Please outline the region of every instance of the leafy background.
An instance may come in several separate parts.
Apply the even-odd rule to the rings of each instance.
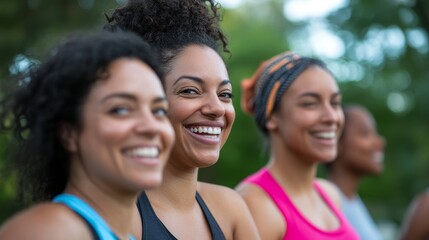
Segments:
[[[393,238],[402,221],[403,215],[413,197],[427,188],[429,184],[429,109],[428,105],[429,75],[429,2],[422,0],[331,0],[340,4],[323,14],[300,17],[298,13],[320,10],[319,1],[299,0],[306,3],[296,10],[297,0],[242,0],[239,6],[225,9],[222,25],[230,40],[231,55],[226,54],[225,58],[233,84],[235,94],[234,103],[237,115],[233,130],[227,143],[222,151],[221,158],[215,166],[202,170],[200,175],[202,180],[234,187],[240,180],[265,164],[266,156],[263,146],[263,141],[252,120],[240,111],[240,80],[252,74],[261,61],[279,52],[291,49],[301,54],[316,57],[326,61],[336,76],[343,94],[344,102],[353,102],[365,105],[375,115],[380,133],[386,138],[385,171],[380,176],[365,178],[360,187],[360,194],[380,227],[385,230],[386,239]],[[60,41],[69,32],[79,30],[99,31],[105,20],[103,15],[119,5],[124,4],[125,0],[107,0],[103,1],[87,0],[16,0],[0,2],[0,79],[4,79],[17,72],[25,70],[26,63],[41,59],[49,48]],[[23,206],[16,205],[14,181],[16,177],[13,172],[5,171],[4,165],[7,161],[6,140],[11,137],[6,134],[0,134],[0,190],[0,224]],[[323,177],[324,173],[321,167],[319,174]],[[1,88],[0,95],[8,90]]]

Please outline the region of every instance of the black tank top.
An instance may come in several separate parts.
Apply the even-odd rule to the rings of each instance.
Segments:
[[[137,204],[140,214],[141,220],[143,224],[142,231],[143,229],[142,240],[177,240],[168,230],[165,226],[157,216],[148,199],[146,194],[144,192],[139,196]],[[206,220],[208,222],[212,237],[213,240],[225,240],[224,234],[206,205],[201,197],[197,191],[196,193],[196,199],[202,210]]]

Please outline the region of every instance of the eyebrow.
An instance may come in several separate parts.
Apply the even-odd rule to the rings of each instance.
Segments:
[[[298,96],[298,98],[309,97],[320,98],[320,95],[316,93],[312,92],[307,92],[305,93],[304,93]],[[343,95],[340,93],[342,92],[336,92],[334,93],[333,93],[331,97],[335,97]]]
[[[120,98],[127,99],[133,101],[137,101],[137,98],[133,95],[126,93],[116,93],[107,96],[100,100],[102,101],[99,102],[105,102],[110,99],[115,98]],[[167,102],[167,99],[164,95],[163,97],[159,97],[155,98],[152,102],[154,103]]]
[[[201,84],[205,84],[204,80],[201,78],[192,76],[184,75],[185,76],[181,76],[177,79],[176,80],[173,84],[173,86],[179,82],[181,80],[188,79],[196,82]],[[232,85],[230,80],[226,79],[225,80],[221,80],[223,81],[219,84],[221,86],[229,84]]]

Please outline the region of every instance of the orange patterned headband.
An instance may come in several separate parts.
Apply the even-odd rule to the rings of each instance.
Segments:
[[[257,70],[252,77],[248,79],[244,79],[241,83],[242,91],[242,99],[241,104],[243,111],[249,114],[254,114],[254,105],[255,89],[259,82],[262,74],[266,75],[272,74],[283,66],[290,70],[295,64],[293,63],[301,57],[293,52],[288,51],[277,55],[265,61],[259,66]],[[267,108],[266,115],[270,115],[273,109],[275,103],[274,98],[280,86],[280,83],[277,78],[274,86],[271,90],[267,104]]]
[[[320,66],[326,68],[323,62],[312,58],[302,57],[292,52],[288,51],[277,55],[263,62],[251,78],[245,79],[241,82],[242,93],[241,104],[243,111],[254,116],[259,128],[266,134],[267,130],[265,126],[266,120],[272,113],[280,101],[281,97],[285,91],[300,74],[310,65],[315,64]]]

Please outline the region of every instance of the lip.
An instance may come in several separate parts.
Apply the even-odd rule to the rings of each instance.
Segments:
[[[373,158],[372,158],[375,163],[383,163],[384,161],[384,154],[380,152],[375,153],[373,154]]]
[[[317,144],[321,146],[328,147],[336,147],[338,139],[336,138],[338,137],[330,138],[322,138],[318,137],[314,132],[311,134],[310,135],[312,140]]]
[[[220,134],[213,135],[213,134],[209,136],[213,136],[210,138],[201,134],[198,134],[191,131],[190,128],[185,128],[186,130],[192,138],[196,139],[198,142],[203,143],[209,145],[216,145],[220,143],[222,132],[223,129],[222,129]]]
[[[138,165],[146,167],[156,167],[160,165],[162,161],[161,161],[160,157],[162,154],[162,149],[159,145],[153,144],[145,144],[143,145],[137,145],[125,147],[121,152],[123,158],[137,164]],[[137,149],[139,148],[157,148],[158,150],[158,155],[154,157],[148,157],[132,156],[126,153],[126,152],[131,150],[132,149]]]
[[[223,121],[200,121],[198,122],[194,122],[190,124],[185,124],[184,127],[189,135],[199,143],[205,144],[208,145],[218,145],[221,141],[221,137],[224,130],[225,124]],[[216,127],[221,129],[221,130],[220,134],[199,134],[191,131],[191,128],[200,127],[200,126],[209,127]],[[211,137],[206,137],[209,136]]]
[[[184,125],[187,129],[191,127],[205,126],[212,127],[220,127],[222,130],[223,131],[225,124],[224,122],[218,121],[199,121],[201,122],[197,122],[190,124],[186,124]]]

